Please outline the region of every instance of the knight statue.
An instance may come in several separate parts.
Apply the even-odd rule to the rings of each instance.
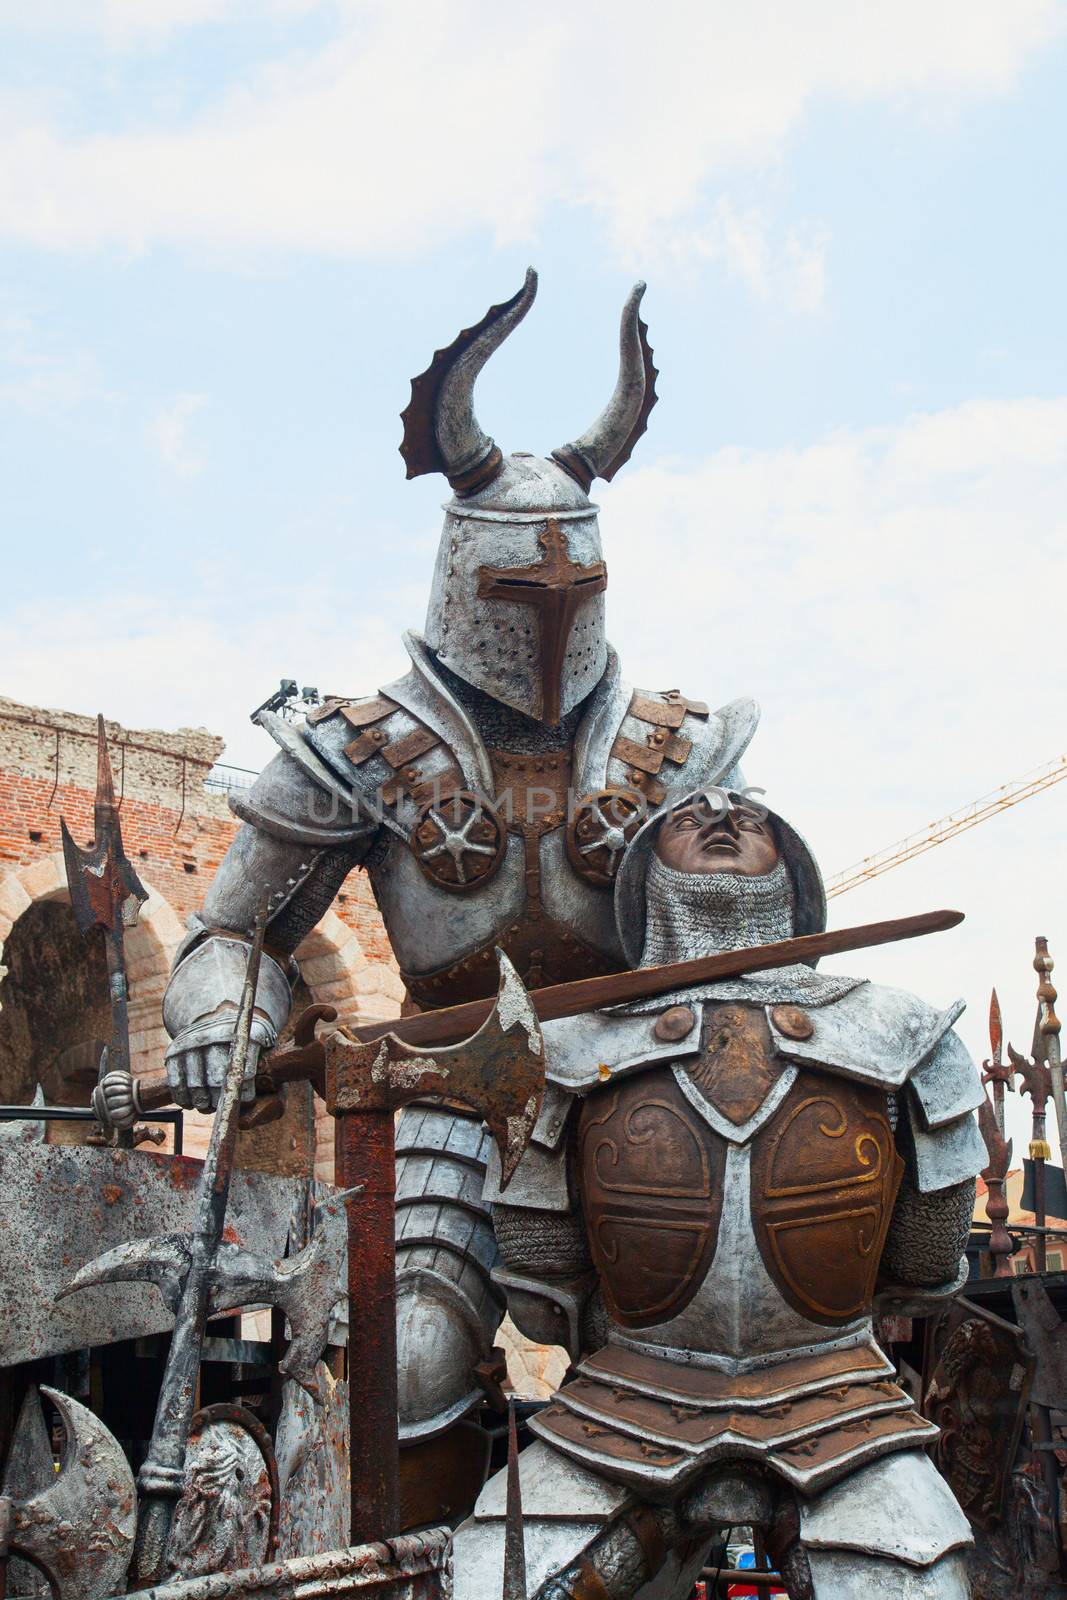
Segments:
[[[622,312],[618,382],[608,406],[589,430],[548,457],[503,454],[476,421],[472,395],[479,370],[530,309],[537,287],[532,270],[519,293],[464,332],[413,383],[401,449],[409,477],[441,471],[451,485],[424,633],[407,633],[408,674],[367,697],[328,699],[299,726],[265,710],[257,718],[280,748],[249,792],[230,798],[242,825],[180,949],[165,1000],[170,1081],[178,1103],[206,1110],[218,1095],[255,911],[266,883],[272,895],[249,1072],[283,1027],[291,1004],[292,954],[325,912],[352,867],[366,867],[412,1002],[425,1009],[490,995],[495,990],[499,945],[529,987],[622,969],[628,960],[614,921],[612,893],[618,866],[644,814],[661,807],[669,791],[742,783],[738,765],[759,717],[751,700],[735,700],[717,712],[675,690],[652,694],[627,685],[604,630],[606,571],[590,487],[595,477],[610,479],[628,459],[655,402],[655,370],[636,286]],[[438,1105],[406,1110],[397,1131],[398,1348],[402,1441],[424,1447],[440,1439],[483,1398],[476,1369],[486,1361],[503,1312],[503,1291],[490,1277],[497,1249],[482,1192],[487,1142],[478,1122]]]
[[[539,1599],[684,1600],[715,1538],[740,1525],[756,1529],[794,1600],[966,1600],[969,1523],[924,1450],[937,1430],[918,1414],[874,1336],[876,1311],[929,1311],[961,1286],[978,1171],[987,1161],[974,1113],[983,1096],[977,1070],[952,1026],[963,1005],[940,1012],[905,992],[794,965],[544,1024],[547,1092],[533,1140],[505,1191],[492,1165],[487,1182],[501,1254],[494,1275],[517,1325],[533,1338],[567,1345],[574,1367],[555,1398],[530,1420],[536,1439],[519,1457],[529,1596]],[[619,938],[631,965],[660,965],[823,930],[826,908],[819,871],[804,841],[784,820],[740,795],[719,804],[699,793],[648,817],[629,845],[614,891]],[[498,1592],[506,1526],[503,1472],[489,1481],[455,1539],[456,1600]]]

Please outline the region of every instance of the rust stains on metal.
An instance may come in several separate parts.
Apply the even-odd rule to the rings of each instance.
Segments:
[[[540,720],[554,726],[560,722],[563,665],[572,626],[579,607],[595,595],[607,589],[607,569],[603,561],[582,565],[572,560],[566,535],[557,518],[549,518],[539,540],[545,555],[537,565],[512,568],[480,567],[477,593],[479,598],[523,605],[535,610],[539,621],[541,697],[535,714]]]

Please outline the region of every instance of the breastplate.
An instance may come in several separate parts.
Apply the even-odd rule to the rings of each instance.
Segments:
[[[381,858],[367,862],[372,884],[409,994],[422,1007],[435,1007],[493,995],[498,983],[496,947],[503,949],[528,987],[535,988],[572,979],[618,971],[626,963],[615,931],[610,884],[576,870],[573,861],[574,816],[567,820],[572,756],[569,750],[535,757],[492,752],[500,858],[483,877],[472,870],[460,886],[427,869],[427,852],[439,849],[432,817],[415,830],[410,844],[392,835],[384,844]],[[469,866],[476,869],[480,858],[472,856]]]
[[[760,1345],[760,1318],[778,1318],[785,1341],[791,1316],[809,1330],[840,1327],[870,1313],[881,1253],[902,1171],[882,1091],[809,1068],[799,1071],[773,1056],[762,1010],[724,1005],[708,1016],[702,1053],[691,1066],[656,1066],[588,1098],[579,1123],[580,1180],[592,1254],[610,1314],[622,1329],[648,1329],[677,1321],[676,1342],[702,1349],[701,1330],[730,1324],[730,1343]],[[694,1302],[705,1280],[716,1288],[706,1313]],[[783,1313],[765,1303],[760,1284],[773,1294]],[[720,1238],[729,1239],[728,1258],[718,1259]]]

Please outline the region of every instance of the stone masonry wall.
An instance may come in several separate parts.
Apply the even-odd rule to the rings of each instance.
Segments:
[[[238,826],[222,793],[204,789],[205,779],[222,752],[223,740],[203,729],[133,730],[105,721],[125,849],[150,895],[127,939],[132,1060],[135,1071],[159,1070],[168,1040],[162,1023],[161,1003],[171,963],[188,915],[198,907]],[[64,817],[77,844],[87,845],[93,834],[97,755],[95,718],[33,707],[0,697],[0,957],[20,918],[34,902],[68,899],[61,851],[60,816]],[[336,1005],[343,1020],[376,1020],[397,1015],[404,993],[365,872],[353,871],[327,915],[296,953],[310,998]],[[320,1108],[317,1168],[322,1176],[332,1175],[332,1161]],[[187,1117],[186,1147],[195,1154],[207,1134],[203,1118]]]

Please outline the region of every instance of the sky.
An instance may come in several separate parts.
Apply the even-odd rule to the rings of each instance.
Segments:
[[[149,727],[205,726],[226,736],[228,761],[257,769],[272,748],[247,717],[285,675],[334,693],[367,694],[404,669],[401,628],[421,625],[446,488],[439,478],[404,482],[398,415],[433,351],[518,288],[528,262],[542,274],[536,307],[479,380],[478,415],[505,449],[549,450],[589,425],[613,386],[619,309],[640,276],[662,398],[628,468],[597,491],[609,573],[609,631],[632,682],[720,702],[753,694],[764,709],[746,774],[809,837],[827,875],[1067,750],[1063,597],[1067,566],[1067,204],[1067,5],[1053,0],[898,0],[892,8],[839,0],[582,4],[345,0],[0,0],[0,694]],[[1032,936],[1046,933],[1066,979],[1065,783],[832,903],[833,926],[955,905],[968,915],[959,931],[850,958],[851,970],[969,1008],[960,1030],[981,1060],[990,985],[997,984],[1012,1041],[1028,1045],[1033,1019]],[[1011,1123],[1021,1155],[1029,1116],[1016,1104]]]

